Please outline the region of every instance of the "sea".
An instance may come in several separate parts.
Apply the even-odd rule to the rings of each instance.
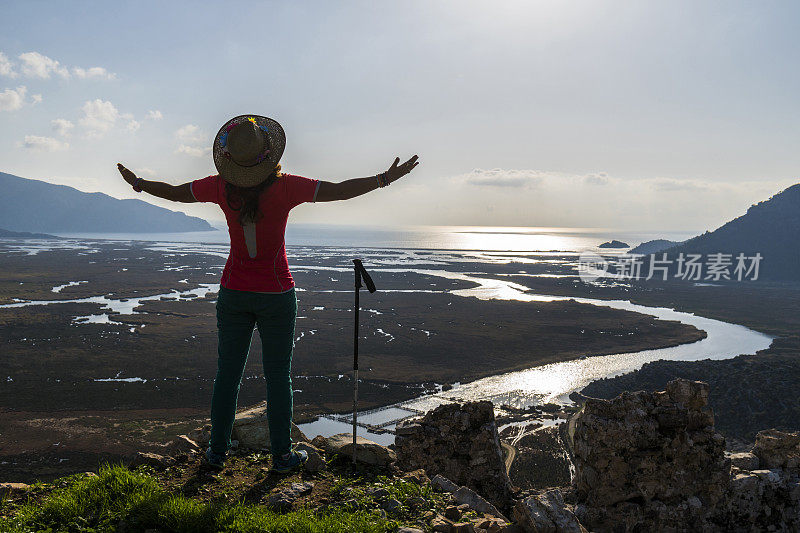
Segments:
[[[664,239],[682,241],[694,236],[697,232],[659,231],[636,231],[601,228],[533,227],[461,226],[409,226],[397,227],[333,225],[290,223],[286,231],[286,245],[368,248],[421,249],[492,251],[533,251],[544,252],[553,251],[572,252],[595,251],[600,244],[616,239],[632,246],[654,239]],[[226,228],[219,228],[212,231],[173,233],[55,233],[59,236],[78,239],[98,239],[225,244],[230,243]]]

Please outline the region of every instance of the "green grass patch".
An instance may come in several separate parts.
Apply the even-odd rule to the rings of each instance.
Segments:
[[[73,476],[61,480],[58,488],[42,501],[23,504],[17,509],[14,517],[0,521],[0,531],[19,532],[40,531],[105,532],[115,531],[123,521],[132,531],[154,528],[167,532],[282,532],[316,533],[345,531],[352,532],[375,533],[396,530],[396,522],[383,519],[370,512],[348,512],[338,510],[319,515],[309,508],[282,514],[273,512],[262,506],[239,503],[229,504],[217,499],[211,503],[200,502],[178,495],[170,494],[160,487],[156,479],[146,473],[129,471],[126,467],[105,465],[100,469],[97,477]]]

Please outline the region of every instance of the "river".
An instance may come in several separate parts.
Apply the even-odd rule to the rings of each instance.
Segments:
[[[445,393],[427,395],[389,407],[359,414],[357,418],[361,422],[392,429],[399,420],[453,400],[473,401],[487,399],[498,405],[505,404],[521,408],[546,402],[571,403],[567,395],[598,379],[611,377],[639,369],[644,363],[661,359],[690,361],[705,359],[727,359],[742,354],[753,354],[770,346],[773,338],[740,325],[733,324],[667,308],[653,307],[635,304],[625,300],[604,300],[532,294],[526,286],[506,280],[473,276],[441,270],[380,269],[391,272],[413,272],[478,283],[478,287],[450,291],[456,295],[481,299],[515,300],[523,302],[542,301],[574,300],[581,303],[631,311],[691,325],[706,332],[708,337],[699,341],[673,347],[589,357],[539,366],[524,370],[505,373],[454,386]],[[299,426],[309,436],[322,435],[327,436],[337,433],[352,431],[352,420],[344,417],[337,420],[321,417],[316,421]],[[393,433],[373,433],[359,427],[358,434],[385,445],[394,441]]]

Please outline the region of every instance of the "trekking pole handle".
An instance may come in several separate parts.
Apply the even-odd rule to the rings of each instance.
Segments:
[[[374,293],[376,289],[375,285],[372,279],[368,273],[365,269],[360,259],[352,259],[355,266],[356,276],[356,286],[357,288],[361,287],[360,281],[363,279],[370,293]]]

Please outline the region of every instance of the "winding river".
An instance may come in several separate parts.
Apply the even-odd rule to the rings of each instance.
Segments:
[[[653,316],[659,319],[679,321],[705,331],[708,337],[699,341],[673,347],[589,357],[539,366],[524,370],[495,375],[464,384],[457,384],[445,393],[427,395],[376,411],[359,414],[358,421],[393,429],[394,422],[420,411],[427,411],[447,401],[488,399],[495,403],[523,407],[548,402],[569,403],[568,395],[598,379],[616,376],[640,368],[644,363],[661,359],[690,361],[705,359],[726,359],[742,354],[753,354],[770,346],[773,338],[745,327],[667,308],[651,307],[635,304],[625,300],[608,300],[532,294],[526,286],[513,282],[439,270],[426,270],[414,269],[413,272],[476,283],[478,287],[449,291],[456,295],[487,300],[547,301],[574,300],[581,303],[630,311]],[[321,418],[314,422],[301,425],[301,429],[309,435],[329,435],[352,430],[352,422],[347,419]],[[359,427],[359,433],[377,442],[387,444],[393,441],[394,435],[390,433],[376,434]],[[390,272],[412,272],[410,269],[379,269]]]

